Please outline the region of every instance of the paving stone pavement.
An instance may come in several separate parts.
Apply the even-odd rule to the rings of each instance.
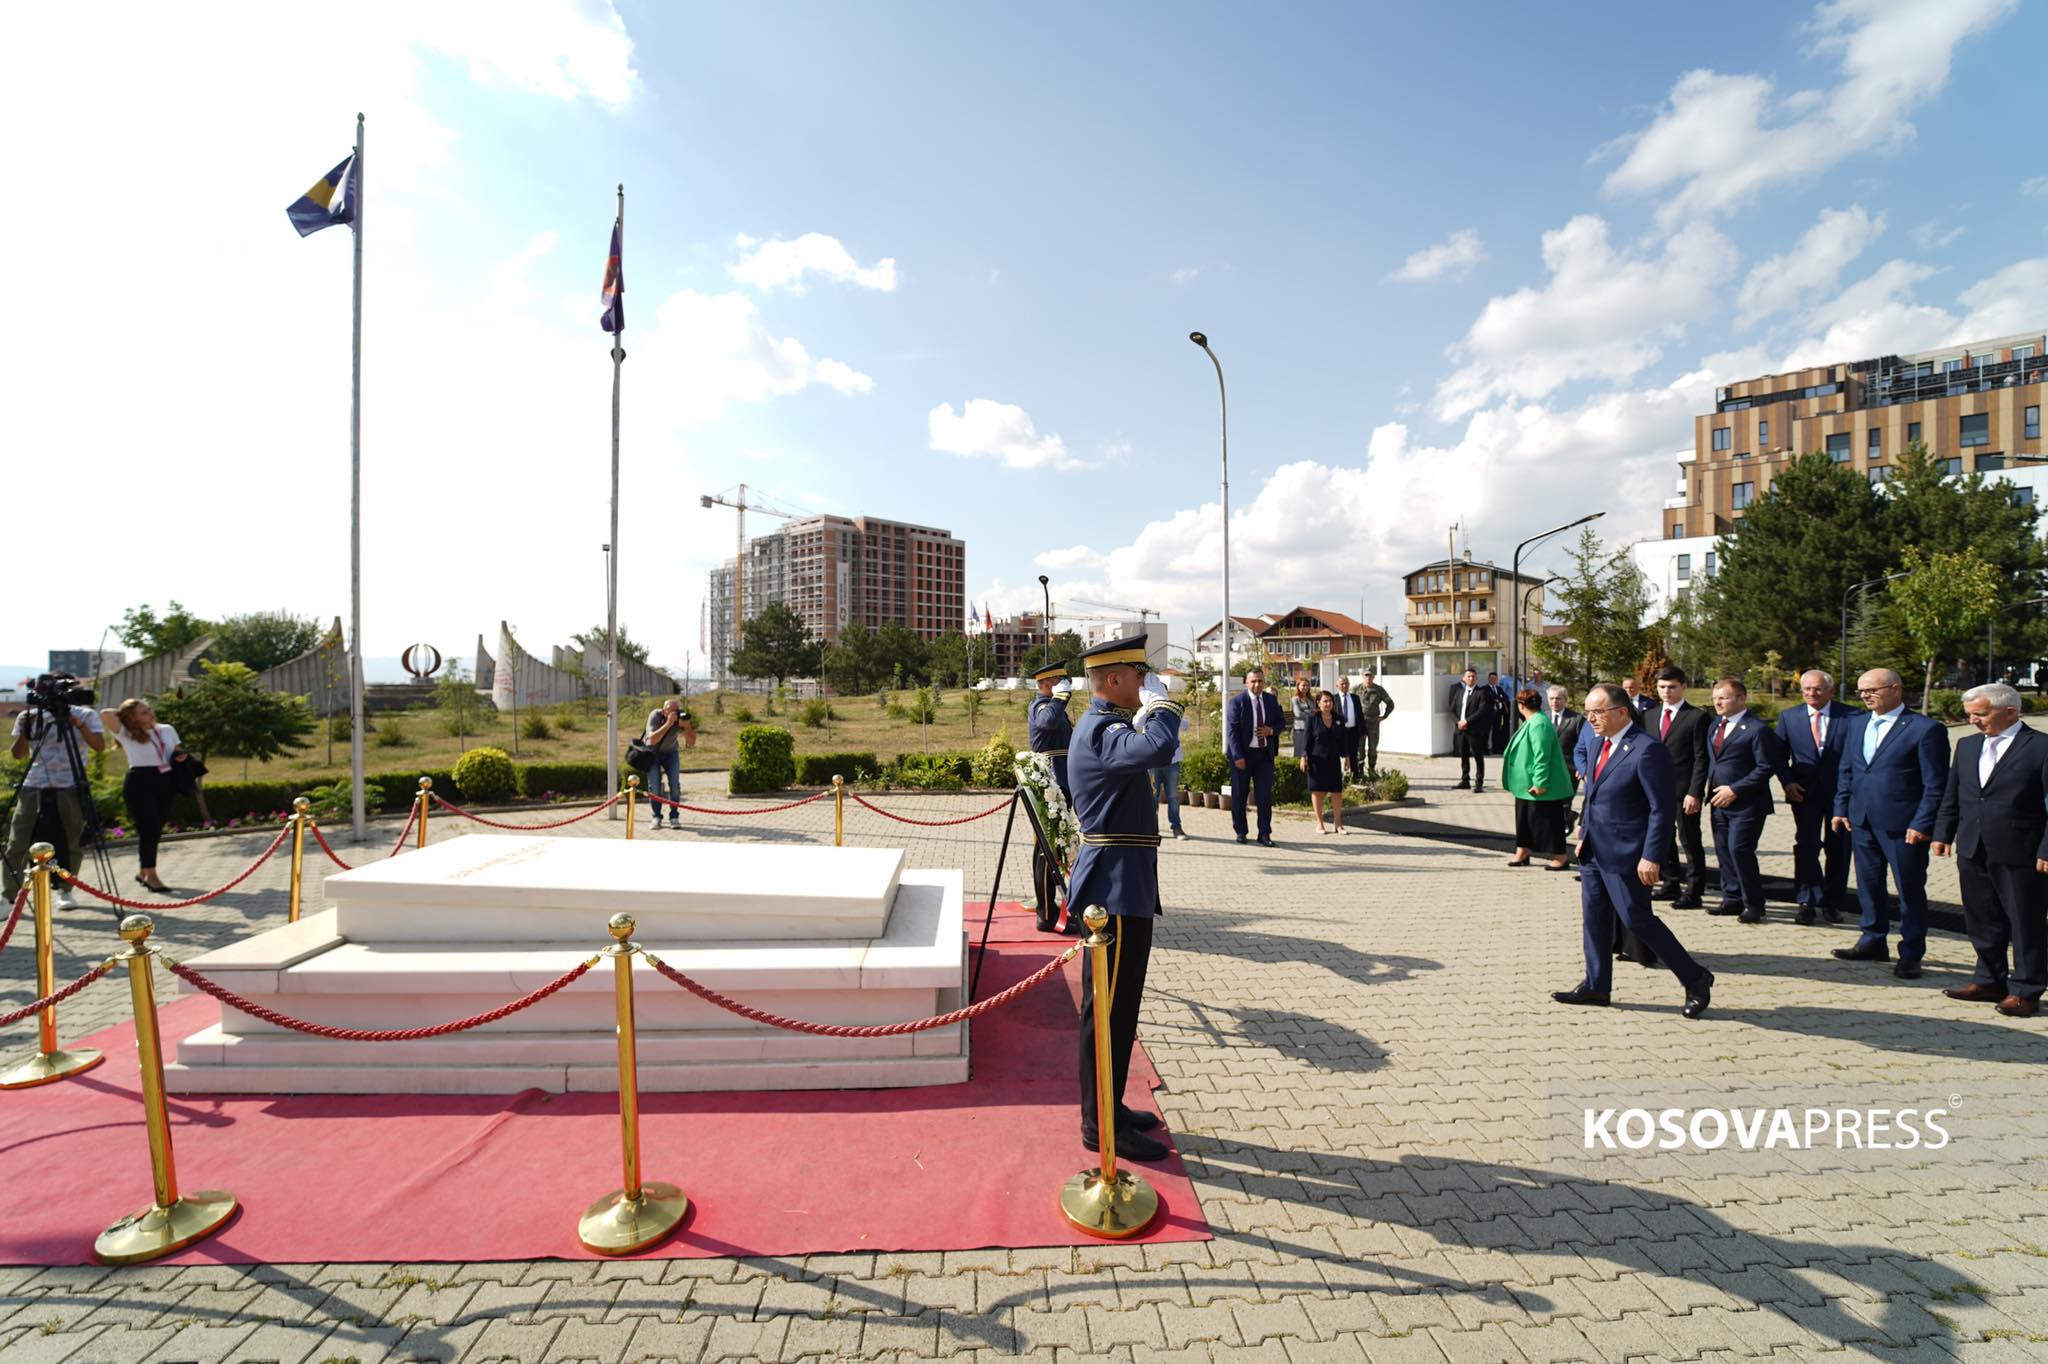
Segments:
[[[1917,983],[1827,957],[1852,929],[1795,927],[1780,908],[1764,927],[1678,912],[1673,927],[1719,978],[1710,1016],[1687,1023],[1671,976],[1623,964],[1613,1010],[1555,1007],[1547,994],[1580,978],[1577,884],[1569,877],[1503,867],[1501,849],[1363,828],[1340,837],[1283,814],[1277,850],[1235,846],[1224,811],[1188,810],[1189,841],[1162,850],[1165,903],[1142,1032],[1166,1085],[1158,1097],[1217,1235],[1210,1243],[695,1261],[0,1269],[0,1362],[710,1361],[733,1359],[1236,1361],[1724,1361],[1743,1357],[2048,1360],[2048,1180],[2044,1025],[1946,1001],[1938,991],[1967,977],[1968,943],[1937,933]],[[1588,1152],[1580,1148],[1585,1107],[1948,1107],[1944,1149]],[[1002,817],[941,829],[895,824],[852,806],[848,842],[907,847],[912,865],[963,866],[971,896],[994,878]],[[160,938],[183,957],[283,920],[282,859],[212,905],[160,914]],[[1422,803],[1403,814],[1500,833],[1511,826],[1506,797],[1453,792],[1454,764],[1399,759]],[[829,843],[829,800],[776,815],[690,821],[661,839]],[[163,873],[180,888],[220,885],[262,851],[261,834],[166,845]],[[111,951],[113,915],[83,908],[59,918],[58,977],[75,976]],[[64,1010],[69,1038],[120,1020],[125,992],[100,986]],[[874,798],[884,808],[932,820],[987,808],[984,795]],[[0,956],[0,1008],[32,997],[27,934]],[[1790,819],[1778,816],[1766,844],[1766,873],[1789,873]],[[382,854],[398,824],[383,821],[371,847],[336,846],[351,860]],[[620,837],[622,826],[598,818],[561,836]],[[33,1179],[32,1162],[12,1151],[4,1178]],[[26,1052],[34,1030],[7,1032],[7,1060]],[[127,1208],[118,1198],[79,1217],[92,1226]],[[460,837],[466,825],[436,814],[432,838]],[[1011,897],[1026,881],[1016,853],[1002,876]],[[316,904],[325,860],[308,859]],[[729,806],[707,782],[690,797]],[[132,853],[115,870],[132,889]]]

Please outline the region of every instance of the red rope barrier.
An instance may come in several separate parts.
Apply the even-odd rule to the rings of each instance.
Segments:
[[[15,898],[10,915],[4,929],[0,931],[0,950],[4,950],[10,940],[22,915],[31,893],[31,886],[24,885]]]
[[[923,820],[896,814],[874,805],[856,793],[848,792],[852,799],[865,808],[888,819],[922,827],[948,827],[978,820],[1000,812],[1009,806],[1015,796],[1007,796],[1000,802],[986,810],[959,818],[943,820]]]
[[[289,827],[282,829],[256,861],[232,880],[216,890],[181,901],[135,901],[92,886],[60,868],[52,868],[53,874],[60,876],[71,885],[103,901],[128,909],[152,912],[185,908],[206,903],[219,897],[240,884],[268,861],[288,837]]]
[[[665,805],[699,814],[712,815],[760,815],[780,812],[800,807],[828,797],[832,794],[828,789],[799,800],[771,806],[726,808],[702,807],[681,803],[647,792],[643,793],[651,805]]]
[[[527,995],[488,1012],[432,1026],[411,1029],[373,1030],[341,1028],[304,1021],[258,1005],[181,964],[167,964],[167,970],[201,991],[250,1016],[287,1029],[314,1036],[357,1042],[382,1042],[419,1040],[472,1029],[501,1019],[535,1005],[579,979],[602,959],[595,955],[557,979]]]
[[[317,822],[310,822],[311,829],[318,844],[332,862],[343,870],[352,870],[351,865],[342,860],[327,842],[321,829]]]
[[[33,1002],[22,1008],[5,1014],[0,1014],[0,1028],[10,1026],[39,1012],[72,997],[98,980],[114,968],[114,961],[109,959],[77,980],[48,996]]]
[[[492,828],[516,831],[534,831],[561,828],[588,818],[611,807],[624,797],[622,792],[588,810],[563,820],[528,825],[504,823],[487,819],[453,805],[443,799],[437,794],[433,795],[434,802],[448,812]]]
[[[393,857],[404,848],[408,836],[411,832],[418,817],[418,804],[416,799],[409,809],[408,818],[387,858]]]
[[[748,1006],[710,989],[643,950],[642,955],[658,973],[692,994],[734,1014],[776,1028],[808,1034],[841,1037],[885,1037],[928,1030],[969,1019],[1004,1004],[1049,979],[1082,950],[1077,946],[1068,948],[1039,971],[996,995],[950,1013],[901,1023],[875,1026],[830,1025],[785,1018]]]

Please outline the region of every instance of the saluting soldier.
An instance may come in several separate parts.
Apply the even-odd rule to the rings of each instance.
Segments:
[[[1050,756],[1054,782],[1071,803],[1068,764],[1069,746],[1074,726],[1068,714],[1066,696],[1054,694],[1055,685],[1068,679],[1066,661],[1048,662],[1032,674],[1039,690],[1028,710],[1028,734],[1031,751]],[[1043,842],[1033,839],[1032,873],[1038,930],[1045,932],[1057,932],[1060,908],[1053,860]],[[1078,916],[1071,916],[1070,931],[1077,936],[1080,931]]]
[[[1069,752],[1071,796],[1082,839],[1069,887],[1070,915],[1099,905],[1111,916],[1107,931],[1114,936],[1109,1014],[1117,1154],[1133,1160],[1159,1160],[1170,1148],[1146,1132],[1160,1124],[1156,1114],[1131,1109],[1122,1102],[1140,1011],[1154,918],[1160,912],[1157,809],[1149,778],[1150,770],[1170,761],[1177,742],[1182,705],[1163,696],[1138,704],[1146,663],[1146,637],[1138,634],[1098,645],[1081,655],[1093,699],[1074,729]],[[1082,1142],[1090,1151],[1099,1150],[1092,972],[1083,970],[1079,1058]]]

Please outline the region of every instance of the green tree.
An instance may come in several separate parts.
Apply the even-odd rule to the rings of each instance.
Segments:
[[[468,735],[477,733],[495,712],[488,698],[478,692],[464,664],[457,660],[451,660],[446,669],[436,680],[434,686],[434,703],[444,731],[460,741]],[[459,741],[459,750],[467,746]]]
[[[251,613],[225,618],[214,628],[215,644],[212,652],[219,661],[244,664],[259,673],[311,651],[319,644],[325,632],[317,621],[284,611]]]
[[[1567,552],[1573,564],[1562,585],[1547,600],[1546,613],[1565,628],[1559,635],[1539,635],[1529,641],[1529,653],[1550,679],[1562,682],[1578,694],[1595,682],[1633,674],[1649,643],[1643,620],[1648,588],[1627,550],[1610,551],[1589,527]]]
[[[1972,552],[1930,552],[1917,545],[1906,547],[1901,566],[1911,575],[1892,585],[1891,601],[1903,620],[1918,657],[1924,661],[1923,687],[1931,693],[1938,666],[1948,651],[1978,638],[1998,603],[2000,580],[1997,568]]]
[[[1711,623],[1702,630],[1718,666],[1748,664],[1775,649],[1796,668],[1815,666],[1833,655],[1839,643],[1841,598],[1848,586],[1886,573],[1888,557],[1884,501],[1864,476],[1818,452],[1800,457],[1776,475],[1769,490],[1719,542],[1719,570],[1705,585],[1703,609]]]
[[[122,624],[115,632],[123,643],[144,657],[151,657],[183,648],[212,629],[211,623],[189,612],[174,598],[163,616],[159,618],[148,604],[124,610]]]
[[[771,677],[779,688],[787,678],[816,676],[820,670],[822,648],[801,615],[784,603],[774,602],[745,624],[741,646],[733,655],[731,669],[736,675],[749,678]]]
[[[1078,632],[1067,630],[1053,635],[1050,651],[1041,643],[1034,644],[1023,652],[1020,663],[1021,674],[1027,677],[1037,668],[1048,661],[1067,664],[1071,670],[1079,671],[1081,653],[1084,647]]]
[[[874,656],[884,674],[897,674],[903,682],[914,682],[926,679],[929,674],[929,646],[915,633],[903,625],[888,621],[875,630],[873,637]]]
[[[305,697],[270,691],[261,685],[256,670],[242,662],[202,662],[200,678],[180,688],[174,695],[160,698],[155,706],[162,718],[176,729],[182,742],[204,761],[216,756],[243,758],[246,778],[249,760],[264,760],[308,747],[315,719]]]
[[[572,641],[585,650],[594,650],[601,657],[609,657],[609,651],[605,626],[599,624],[584,632],[572,634]],[[646,663],[648,656],[648,647],[632,639],[623,623],[619,628],[618,652],[621,659],[638,663]]]
[[[842,696],[871,692],[887,675],[888,669],[877,665],[873,634],[863,623],[855,621],[842,628],[837,639],[824,648],[821,669],[824,681]]]
[[[928,649],[928,668],[933,681],[943,685],[960,687],[971,684],[981,673],[982,659],[965,633],[954,632],[942,635],[930,642]]]

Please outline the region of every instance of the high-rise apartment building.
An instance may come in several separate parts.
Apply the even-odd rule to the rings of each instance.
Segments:
[[[1921,352],[1829,365],[1735,382],[1717,388],[1714,411],[1695,418],[1695,447],[1678,455],[1679,475],[1674,496],[1665,500],[1659,536],[1635,547],[1658,610],[1699,577],[1714,573],[1717,537],[1736,526],[1748,506],[1767,492],[1775,475],[1798,455],[1820,451],[1878,484],[1889,478],[1895,461],[1908,445],[1918,441],[1953,474],[1979,473],[2011,482],[2014,499],[2031,502],[2044,494],[2041,429],[2044,386],[2048,386],[2048,339],[2039,331]]]
[[[1511,641],[1518,591],[1523,619],[1521,630],[1525,639],[1541,630],[1547,574],[1523,571],[1517,584],[1514,575],[1489,563],[1473,562],[1468,549],[1463,558],[1434,561],[1408,573],[1404,581],[1406,604],[1404,619],[1410,645],[1501,647]]]
[[[858,621],[872,630],[887,622],[902,625],[927,640],[962,630],[965,617],[965,545],[946,530],[869,517],[821,515],[795,519],[748,543],[743,573],[731,558],[708,575],[704,641],[714,677],[727,675],[735,623],[734,578],[740,578],[741,616],[751,619],[773,601],[795,609],[816,636],[833,641],[847,625]]]

